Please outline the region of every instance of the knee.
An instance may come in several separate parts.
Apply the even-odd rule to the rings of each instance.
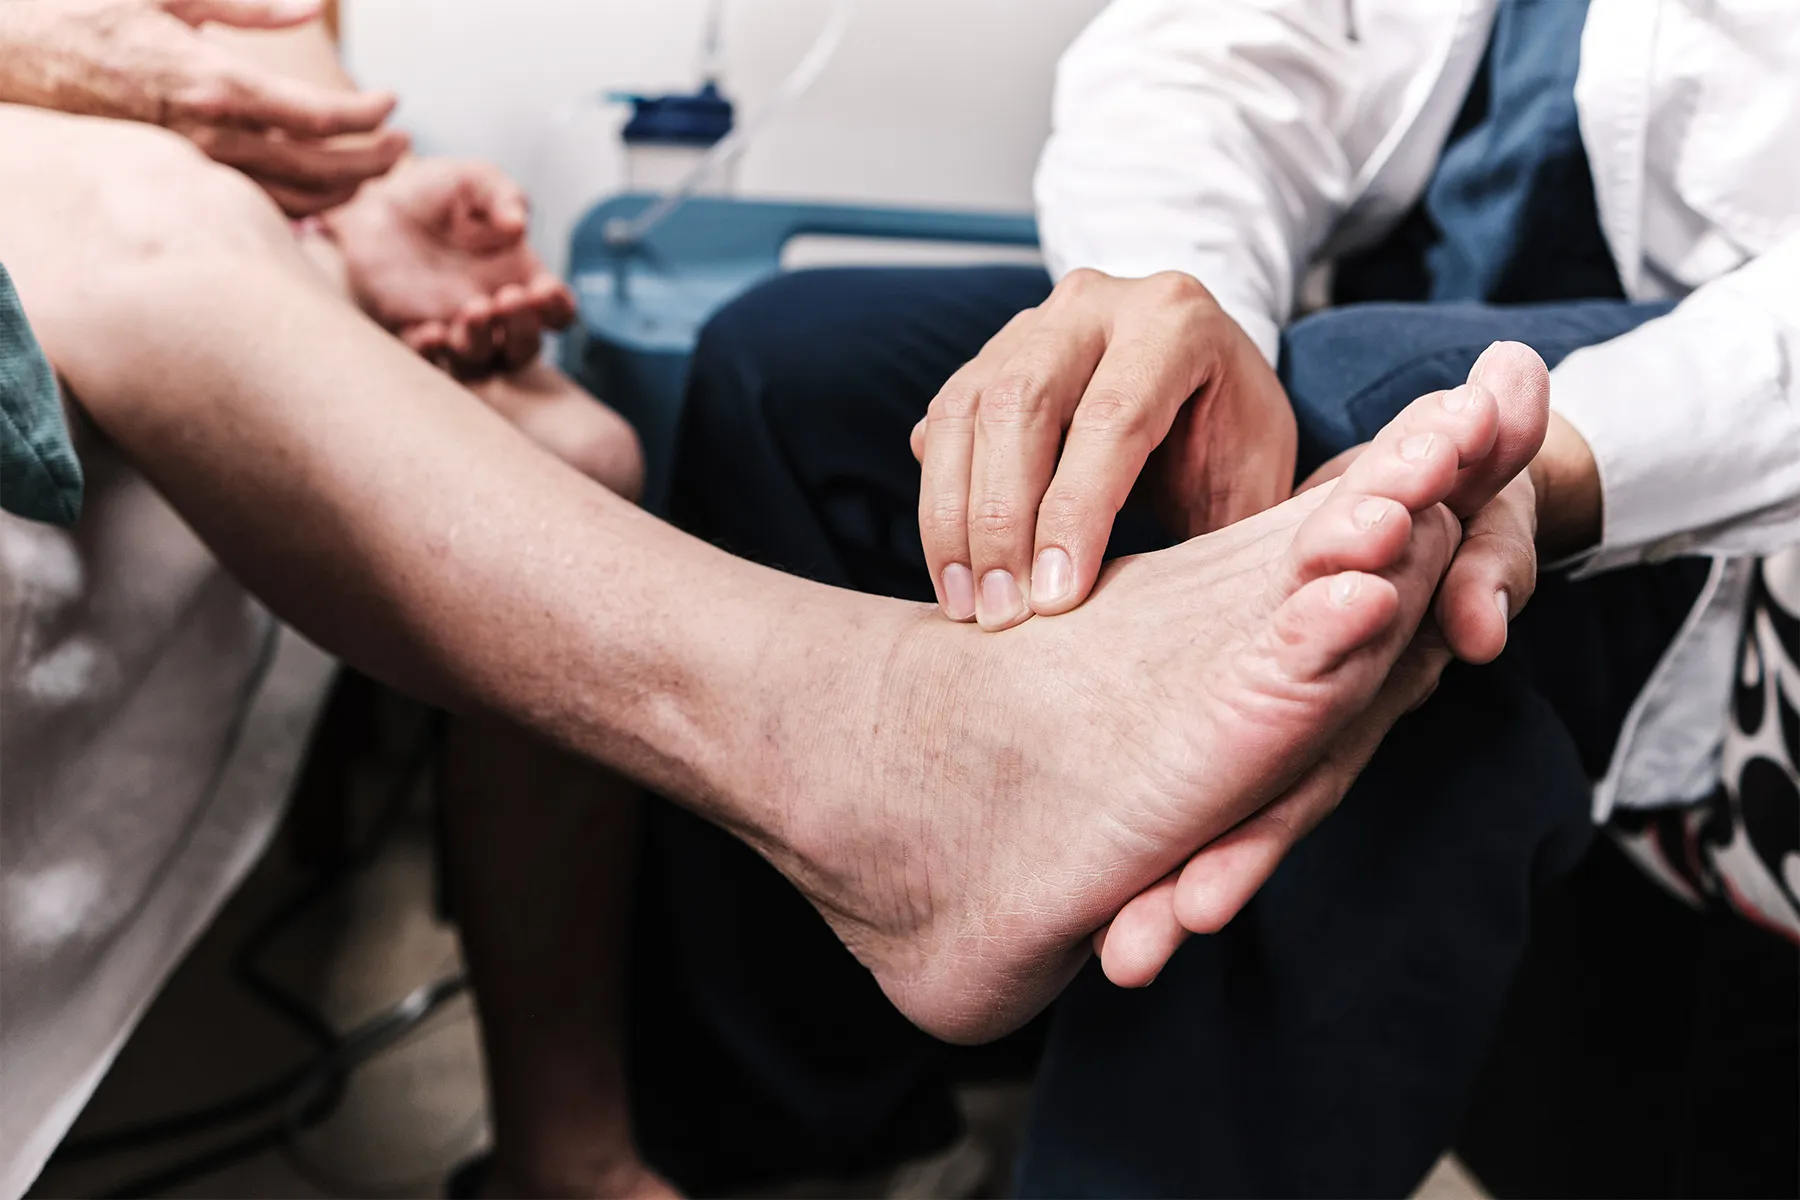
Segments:
[[[747,430],[809,425],[818,405],[842,401],[843,389],[832,385],[846,378],[845,348],[848,331],[827,329],[841,324],[845,299],[835,291],[834,272],[816,271],[782,274],[750,290],[714,314],[701,332],[692,361],[684,420],[684,437],[696,432],[737,437]]]
[[[187,264],[234,263],[244,267],[260,259],[292,260],[293,229],[270,197],[244,174],[209,160],[184,138],[145,126],[125,126],[120,129],[120,155],[108,163],[110,178],[103,230],[123,265],[173,269]]]
[[[1303,475],[1326,458],[1370,438],[1412,399],[1443,386],[1452,386],[1472,361],[1459,335],[1443,340],[1446,325],[1454,326],[1460,315],[1454,305],[1433,307],[1430,343],[1421,343],[1423,305],[1372,303],[1327,310],[1295,322],[1282,335],[1278,371],[1295,413],[1300,435],[1300,466]]]
[[[548,431],[543,440],[546,447],[573,467],[616,494],[634,503],[641,501],[645,482],[645,462],[640,440],[631,425],[616,412],[597,403],[590,403],[581,420],[569,422],[563,427]]]
[[[268,195],[239,171],[213,162],[181,136],[146,124],[10,111],[0,114],[0,137],[35,166],[32,178],[20,185],[28,195],[8,205],[9,224],[61,231],[54,242],[64,263],[92,267],[88,279],[128,283],[140,270],[164,271],[191,264],[235,262],[239,268],[253,265],[257,257],[292,252],[292,229]]]
[[[475,394],[534,443],[609,490],[635,503],[641,500],[645,481],[645,462],[639,438],[628,422],[566,377],[546,371],[528,371],[522,376],[498,376],[468,385]]]

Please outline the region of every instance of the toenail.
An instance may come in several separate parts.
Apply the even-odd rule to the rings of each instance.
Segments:
[[[1440,402],[1445,411],[1455,414],[1465,411],[1470,405],[1473,393],[1471,388],[1467,384],[1450,390],[1443,394]]]
[[[1037,557],[1032,576],[1032,600],[1034,607],[1046,607],[1060,602],[1066,598],[1073,586],[1072,561],[1066,551],[1058,547],[1046,547]]]
[[[946,613],[952,620],[963,621],[972,620],[977,612],[972,571],[968,566],[958,563],[946,567],[943,573],[943,585]]]
[[[1399,446],[1399,452],[1402,459],[1411,462],[1416,462],[1427,458],[1432,452],[1436,439],[1436,434],[1425,433],[1411,436],[1402,441]]]
[[[981,580],[981,606],[984,611],[982,615],[990,621],[1004,621],[1015,617],[1023,607],[1023,597],[1013,575],[1008,571],[1002,569],[988,572]]]
[[[1339,607],[1349,607],[1360,593],[1362,586],[1361,574],[1347,573],[1336,577],[1331,587],[1331,600]]]
[[[1359,502],[1354,511],[1354,520],[1358,527],[1365,530],[1372,529],[1381,524],[1394,509],[1395,502],[1384,498],[1370,497]]]
[[[1508,623],[1510,619],[1510,597],[1507,590],[1502,589],[1495,594],[1496,605],[1504,623]]]

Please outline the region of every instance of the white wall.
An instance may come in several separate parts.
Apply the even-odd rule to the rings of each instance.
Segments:
[[[1053,61],[1104,0],[859,0],[859,13],[838,56],[813,90],[745,155],[738,190],[754,194],[1028,210],[1031,172],[1047,126]],[[616,110],[576,109],[580,98],[607,91],[691,86],[696,81],[704,0],[344,0],[345,36],[354,68],[364,84],[393,88],[403,97],[402,120],[429,150],[485,156],[506,168],[535,192],[539,247],[557,260],[570,221],[588,201],[620,185],[613,135],[620,117]],[[726,25],[726,87],[746,111],[754,111],[808,47],[824,20],[831,0],[730,0]]]

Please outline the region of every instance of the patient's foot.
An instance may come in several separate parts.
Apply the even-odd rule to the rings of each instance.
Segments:
[[[809,896],[905,1014],[931,1032],[956,1041],[989,1039],[1014,1028],[1049,1003],[1087,956],[1089,937],[1134,896],[1289,787],[1376,696],[1420,623],[1461,535],[1443,501],[1456,485],[1459,466],[1509,476],[1527,463],[1515,430],[1502,431],[1491,391],[1462,389],[1416,402],[1332,488],[1312,491],[1251,520],[1162,553],[1114,563],[1082,610],[991,637],[923,615],[910,616],[881,661],[862,672],[847,652],[803,729],[771,718],[767,744],[793,746],[778,778],[759,782],[791,800],[791,823],[765,851]],[[844,646],[885,641],[882,630],[851,630]],[[1517,462],[1492,463],[1497,443]]]

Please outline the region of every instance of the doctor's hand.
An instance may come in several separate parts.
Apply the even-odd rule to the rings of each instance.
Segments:
[[[318,18],[319,0],[5,0],[0,3],[0,100],[73,113],[161,125],[188,138],[210,157],[255,179],[292,216],[310,215],[348,200],[365,180],[387,172],[407,149],[404,134],[380,128],[396,103],[391,95],[345,91],[298,81],[248,59],[202,35],[199,26],[211,22],[248,29],[284,29]]]
[[[1174,272],[1134,281],[1078,270],[1063,280],[1044,304],[1019,315],[945,386],[911,436],[921,467],[920,530],[940,605],[953,620],[977,620],[984,629],[1003,630],[1035,614],[1060,614],[1080,605],[1094,586],[1115,517],[1142,479],[1142,491],[1174,534],[1188,538],[1241,520],[1287,498],[1292,488],[1298,432],[1284,389],[1254,343],[1196,279]]]

